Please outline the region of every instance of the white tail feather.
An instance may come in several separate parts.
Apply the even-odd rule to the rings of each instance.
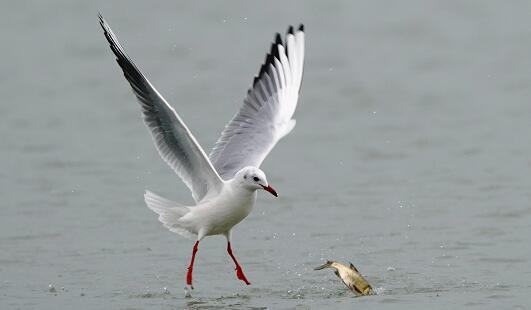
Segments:
[[[144,198],[147,205],[150,209],[159,215],[158,220],[167,228],[171,231],[179,234],[185,237],[190,238],[196,238],[197,235],[184,227],[179,223],[179,219],[187,213],[189,212],[189,208],[178,203],[165,198],[158,195],[150,191],[146,190],[146,193],[144,194]]]

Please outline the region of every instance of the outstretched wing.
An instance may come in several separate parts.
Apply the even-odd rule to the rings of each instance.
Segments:
[[[157,149],[163,159],[181,178],[190,189],[194,198],[198,202],[207,196],[218,192],[223,182],[199,144],[176,112],[157,91],[135,65],[126,53],[109,26],[100,14],[99,18],[101,26],[119,65],[122,69],[125,77],[130,84],[141,106],[144,121],[151,133]]]
[[[247,94],[242,107],[227,125],[215,145],[209,157],[212,163],[219,174],[224,180],[232,178],[237,171],[246,166],[259,167],[262,162],[278,141],[292,130],[295,125],[295,121],[292,117],[296,108],[303,75],[304,53],[304,26],[300,25],[296,31],[290,26],[283,43],[279,33],[276,38],[266,59]]]

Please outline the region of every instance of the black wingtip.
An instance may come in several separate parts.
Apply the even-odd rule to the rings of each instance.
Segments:
[[[275,43],[278,44],[282,45],[283,44],[280,33],[276,33],[275,39]]]
[[[274,41],[271,45],[270,51],[266,56],[264,63],[261,67],[257,75],[254,79],[252,84],[253,88],[259,80],[264,76],[268,69],[270,64],[274,64],[275,59],[280,59],[279,50],[278,44],[284,46],[286,55],[288,55],[288,46],[283,43],[282,37],[280,33],[276,33]],[[287,30],[286,35],[290,34],[294,36],[294,28],[291,24]],[[304,25],[300,24],[297,31],[304,31]]]
[[[102,14],[100,13],[102,12],[98,12],[98,17],[100,26],[104,31],[107,37],[107,32],[108,32],[106,28],[107,26],[108,28],[107,23]]]
[[[267,71],[269,65],[273,63],[273,57],[274,57],[272,53],[270,53],[266,55],[264,63],[261,67],[257,76],[256,75],[253,81],[253,88],[255,85],[262,77]],[[273,48],[272,46],[272,50],[273,52]]]
[[[277,43],[272,43],[271,46],[270,53],[273,57],[278,58],[279,58],[279,54],[278,50]]]
[[[276,50],[276,45],[275,43],[271,43],[269,54],[274,55],[274,51]]]
[[[287,34],[294,34],[294,27],[291,25],[290,25],[287,31]]]

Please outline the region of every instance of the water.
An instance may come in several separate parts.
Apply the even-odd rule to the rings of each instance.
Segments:
[[[216,8],[212,2],[108,2],[39,1],[2,3],[0,13],[2,46],[0,66],[1,114],[0,181],[0,309],[222,309],[349,309],[356,308],[403,309],[525,309],[530,306],[531,152],[528,135],[531,129],[531,27],[529,2],[496,3],[479,1],[341,2],[228,2]],[[222,237],[207,238],[200,246],[194,275],[196,288],[193,299],[184,299],[184,277],[193,242],[166,231],[142,202],[142,192],[147,188],[181,202],[192,202],[189,192],[159,158],[140,119],[139,108],[112,57],[97,23],[97,11],[101,10],[133,58],[181,115],[207,151],[238,107],[275,33],[301,21],[307,26],[307,55],[305,77],[295,131],[279,144],[263,165],[270,181],[280,193],[279,199],[262,193],[253,213],[234,230],[234,248],[252,285],[247,287],[237,280]],[[311,270],[327,259],[353,262],[380,293],[376,296],[353,298],[331,272]]]

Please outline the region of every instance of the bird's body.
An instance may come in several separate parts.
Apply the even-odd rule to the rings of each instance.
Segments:
[[[257,195],[255,191],[250,191],[238,186],[231,186],[230,180],[223,188],[220,194],[214,198],[200,203],[192,207],[188,207],[190,211],[181,217],[177,219],[174,225],[181,225],[189,231],[197,235],[200,240],[205,236],[218,235],[220,234],[227,235],[233,227],[244,219],[251,211],[256,200]]]
[[[233,227],[247,217],[253,208],[257,196],[256,192],[251,192],[243,189],[233,188],[227,186],[216,199],[199,205],[184,217],[183,221],[189,222],[197,232],[200,239],[202,235],[209,236],[222,234],[227,235]]]
[[[353,292],[358,295],[370,295],[374,294],[373,290],[371,286],[365,278],[361,275],[357,269],[352,263],[348,266],[337,262],[332,261],[328,261],[324,265],[314,268],[314,270],[320,270],[326,268],[331,268],[335,270],[334,272],[336,275],[345,285],[348,288]]]
[[[304,51],[304,29],[302,25],[296,30],[290,26],[283,42],[278,33],[265,61],[247,93],[241,108],[227,125],[208,157],[180,117],[153,86],[131,60],[102,16],[100,15],[100,24],[114,54],[141,106],[144,121],[151,133],[157,149],[163,159],[181,178],[190,189],[196,204],[191,206],[184,206],[147,190],[144,196],[147,206],[159,215],[159,221],[172,232],[196,239],[187,275],[187,285],[192,286],[192,270],[199,243],[205,236],[224,235],[227,239],[227,250],[236,265],[237,277],[246,283],[250,284],[233,254],[231,247],[231,238],[232,228],[250,214],[256,200],[256,190],[262,189],[277,197],[276,192],[268,183],[264,172],[258,168],[277,142],[294,128],[295,121],[292,117],[297,104],[303,73]]]

